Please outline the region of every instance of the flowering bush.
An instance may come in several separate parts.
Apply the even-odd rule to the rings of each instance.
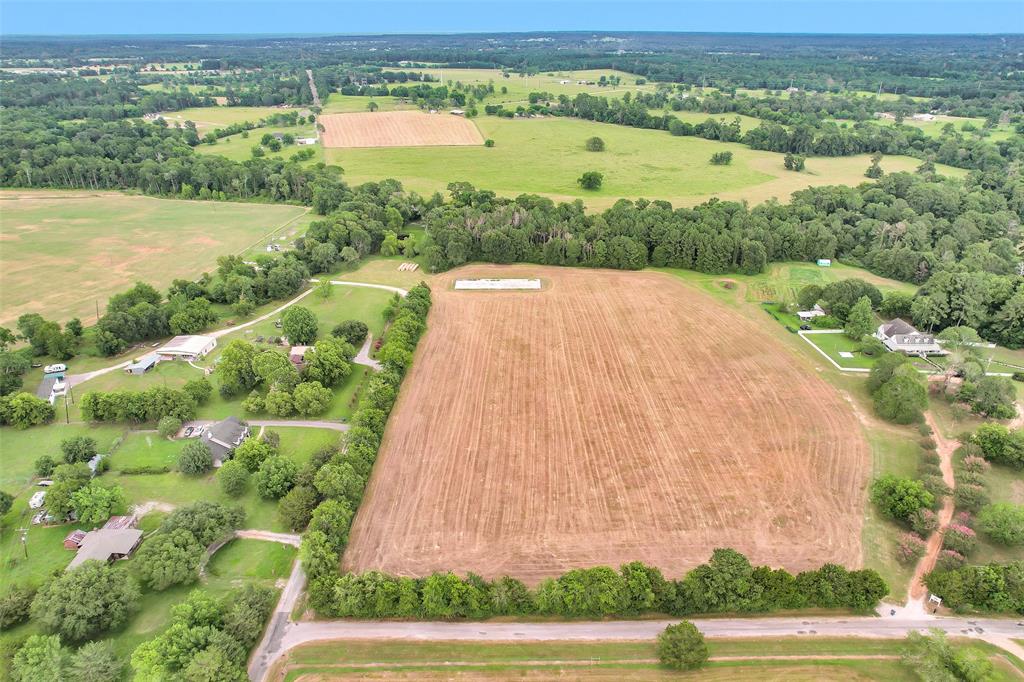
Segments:
[[[958,569],[966,564],[966,560],[964,556],[955,551],[946,549],[940,552],[937,561],[937,569],[945,571],[949,571]]]
[[[989,470],[991,466],[982,456],[971,455],[964,458],[962,462],[963,469],[967,472],[977,474],[982,474]]]
[[[945,531],[943,537],[943,548],[953,550],[965,556],[971,553],[975,547],[977,542],[976,534],[971,528],[956,524],[951,524]]]
[[[915,533],[903,533],[898,542],[896,552],[896,557],[899,562],[906,565],[914,563],[924,555],[926,550],[926,543],[920,536]]]
[[[920,509],[911,516],[910,520],[911,526],[918,535],[925,537],[929,535],[938,528],[938,520],[935,512],[929,509]]]

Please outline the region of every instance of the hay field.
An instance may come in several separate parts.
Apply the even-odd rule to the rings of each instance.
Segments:
[[[849,404],[757,324],[668,275],[519,266],[472,266],[434,278],[435,306],[392,417],[343,561],[344,568],[423,576],[437,570],[473,571],[490,578],[507,573],[532,583],[575,567],[643,560],[675,577],[707,559],[714,547],[732,546],[757,561],[798,571],[832,561],[852,567],[861,565],[860,532],[870,452]],[[542,277],[547,288],[540,292],[456,292],[450,287],[454,277]]]
[[[728,200],[750,200],[753,204],[773,197],[785,202],[793,192],[811,186],[834,184],[856,185],[867,180],[863,174],[870,164],[869,155],[808,159],[806,172],[785,171],[782,154],[751,149],[741,144],[716,142],[694,137],[675,137],[664,131],[646,130],[569,118],[515,119],[480,116],[473,120],[484,136],[496,140],[493,149],[482,146],[355,149],[324,149],[325,161],[344,167],[346,180],[352,184],[391,178],[400,179],[407,188],[427,196],[436,191],[445,193],[448,182],[466,181],[504,196],[535,192],[561,202],[582,199],[589,209],[598,210],[612,206],[619,198],[665,199],[678,206],[692,206],[715,196]],[[914,170],[922,162],[906,156],[888,156],[880,163],[886,172]],[[604,173],[604,184],[599,191],[582,190],[575,181],[589,169]],[[730,166],[713,166],[709,162],[712,153],[730,150],[734,156]],[[588,152],[583,144],[590,136],[599,136],[606,142],[606,152]],[[960,176],[967,171],[939,166],[940,172]]]
[[[434,114],[411,111],[388,111],[322,115],[318,121],[326,128],[321,137],[324,148],[362,148],[481,145],[483,141],[479,131],[471,120],[442,111]]]
[[[286,223],[306,214],[304,208],[295,206],[159,199],[108,192],[89,192],[0,190],[0,324],[10,326],[22,313],[35,312],[62,322],[78,315],[87,324],[95,321],[96,302],[102,312],[109,296],[129,287],[139,279],[163,289],[175,278],[192,278],[215,268],[216,257],[240,251]]]

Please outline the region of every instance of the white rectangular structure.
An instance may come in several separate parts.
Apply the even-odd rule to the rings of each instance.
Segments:
[[[157,351],[158,355],[175,359],[194,359],[202,357],[209,353],[217,345],[214,337],[198,335],[183,335],[175,337]]]
[[[456,280],[454,289],[458,290],[539,290],[542,282],[538,279],[472,279],[470,280]]]

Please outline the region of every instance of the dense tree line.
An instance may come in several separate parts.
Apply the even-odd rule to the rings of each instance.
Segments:
[[[378,452],[386,424],[403,378],[411,363],[413,352],[426,327],[426,320],[431,304],[430,289],[422,283],[411,289],[405,298],[396,297],[387,308],[386,315],[391,321],[378,354],[382,367],[369,381],[346,434],[344,451],[337,453],[327,453],[313,472],[306,492],[298,492],[298,485],[288,494],[303,498],[281,503],[286,511],[287,523],[298,530],[305,527],[300,554],[310,583],[310,599],[316,609],[328,609],[342,551],[347,544],[350,525],[359,504]],[[297,507],[304,510],[301,515],[293,513]]]
[[[1024,261],[1016,248],[1024,215],[1024,185],[1019,178],[977,174],[965,182],[898,172],[857,187],[819,187],[796,192],[787,206],[770,201],[750,208],[743,204],[713,200],[697,207],[673,209],[666,201],[624,200],[598,215],[586,214],[581,202],[560,204],[529,194],[510,200],[461,182],[449,185],[451,201],[430,210],[422,219],[429,238],[417,246],[434,271],[473,261],[518,262],[637,269],[648,266],[685,268],[708,273],[759,273],[771,262],[836,258],[889,277],[923,285],[915,298],[893,302],[893,309],[927,330],[969,324],[985,338],[1013,348],[1024,346]]]
[[[506,576],[490,582],[471,573],[464,578],[451,573],[436,573],[426,578],[395,577],[375,571],[319,578],[318,590],[324,590],[324,581],[332,582],[327,604],[319,606],[322,613],[336,617],[375,618],[476,619],[497,616],[526,616],[543,615],[576,618],[618,617],[662,613],[678,616],[717,613],[753,613],[814,607],[870,611],[889,590],[884,581],[871,569],[851,571],[833,564],[794,575],[782,569],[751,565],[747,558],[732,549],[716,549],[708,562],[697,567],[678,580],[666,580],[659,569],[636,562],[625,564],[617,571],[605,566],[577,569],[545,580],[531,590],[519,580]]]

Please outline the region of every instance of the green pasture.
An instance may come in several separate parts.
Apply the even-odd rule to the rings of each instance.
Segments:
[[[257,128],[247,131],[249,137],[244,137],[244,132],[218,139],[215,144],[201,144],[194,148],[197,153],[206,155],[215,154],[236,161],[245,161],[252,158],[252,148],[260,145],[260,141],[264,134],[271,134],[275,133],[290,134],[297,138],[302,137],[316,137],[316,131],[310,124],[287,127],[274,126]],[[293,145],[282,146],[280,152],[272,152],[264,146],[265,158],[275,158],[288,159],[297,152],[306,149],[312,149],[315,153],[310,162],[320,161],[322,147],[318,144],[310,146]]]
[[[301,206],[171,200],[115,193],[70,192],[54,190],[0,190],[0,220],[4,244],[0,257],[0,324],[10,326],[22,313],[37,312],[47,318],[62,321],[78,316],[87,324],[94,321],[97,307],[103,312],[108,298],[142,279],[163,290],[175,278],[193,278],[212,268],[218,255],[239,252],[305,212]]]
[[[449,182],[466,181],[506,196],[532,192],[567,202],[580,198],[592,209],[607,208],[620,198],[666,199],[678,205],[693,205],[712,197],[757,202],[773,197],[786,201],[792,192],[814,185],[833,184],[855,185],[866,180],[863,173],[870,164],[869,155],[808,159],[806,172],[785,171],[782,154],[753,150],[738,143],[722,143],[694,137],[675,137],[664,131],[646,130],[567,118],[507,119],[483,115],[473,119],[484,137],[495,140],[495,146],[336,149],[324,149],[326,162],[345,167],[347,180],[354,184],[388,178],[400,179],[407,188],[425,194],[444,192]],[[598,191],[581,190],[575,181],[589,169],[604,174],[604,186]],[[885,171],[912,170],[921,164],[916,158],[887,156],[881,163]],[[712,153],[731,150],[734,159],[729,166],[713,166],[709,162]],[[591,136],[599,136],[607,143],[605,152],[587,152],[583,143]],[[961,176],[962,172],[943,168],[939,170]]]
[[[624,679],[673,679],[679,675],[658,667],[654,641],[619,642],[613,641],[567,642],[412,642],[382,641],[350,641],[303,645],[289,652],[282,679],[292,681],[322,674],[330,679],[360,678],[371,665],[376,675],[405,677],[411,675],[426,679],[451,678],[453,664],[460,672],[481,679],[540,677],[605,678],[611,675]],[[883,680],[894,682],[917,680],[913,671],[898,661],[905,643],[900,639],[832,638],[793,638],[707,639],[710,657],[737,657],[732,660],[712,660],[704,670],[686,674],[689,680],[747,680],[770,679],[805,680]],[[801,660],[770,660],[772,656],[802,656]],[[995,657],[999,650],[984,645],[985,653]],[[840,659],[836,656],[865,656],[861,659]]]
[[[292,111],[298,111],[302,116],[311,113],[307,107],[216,106],[214,107],[196,107],[175,111],[164,112],[161,114],[170,125],[177,123],[183,125],[187,120],[195,123],[200,134],[235,123],[247,122],[257,123],[262,119],[274,114],[288,113]]]

